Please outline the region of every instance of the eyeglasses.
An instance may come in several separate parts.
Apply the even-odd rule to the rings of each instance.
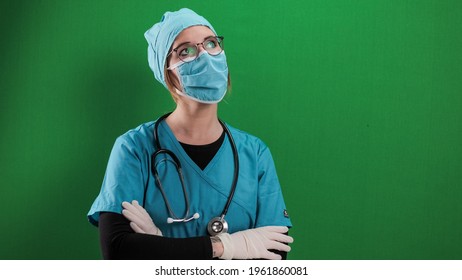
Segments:
[[[211,55],[215,56],[220,54],[223,50],[223,42],[224,36],[212,36],[207,38],[201,43],[194,44],[192,43],[184,43],[180,45],[176,48],[171,51],[167,56],[167,57],[174,52],[176,52],[179,59],[184,62],[190,62],[194,60],[198,57],[199,53],[199,45],[202,45],[203,49]]]

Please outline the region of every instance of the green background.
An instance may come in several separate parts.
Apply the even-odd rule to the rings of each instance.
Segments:
[[[0,166],[0,218],[1,224],[0,259],[100,259],[97,229],[87,223],[86,214],[99,191],[110,151],[116,137],[141,123],[152,120],[175,107],[168,93],[155,79],[147,64],[144,32],[162,17],[165,11],[188,7],[205,16],[225,39],[225,46],[234,89],[220,105],[220,117],[229,123],[262,138],[272,151],[293,225],[291,234],[295,239],[289,259],[462,259],[462,0],[406,0],[346,1],[337,0],[261,1],[174,1],[149,1],[2,1],[0,5],[1,41],[0,50],[0,123],[1,127]]]

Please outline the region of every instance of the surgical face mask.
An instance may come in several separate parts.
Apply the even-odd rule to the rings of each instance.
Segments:
[[[178,94],[186,97],[201,103],[210,104],[214,104],[220,102],[223,98],[226,92],[228,83],[228,69],[224,52],[222,52],[215,56],[209,54],[204,50],[196,59],[190,62],[185,62],[181,61],[169,67],[168,70],[176,70],[180,80],[183,91],[176,90]]]

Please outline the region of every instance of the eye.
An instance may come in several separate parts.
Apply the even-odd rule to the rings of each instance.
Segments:
[[[177,52],[179,57],[181,58],[185,58],[195,56],[197,52],[197,50],[195,46],[193,45],[185,45],[187,46],[183,46],[179,48],[178,48]]]
[[[218,43],[216,39],[215,38],[211,38],[207,40],[203,43],[205,49],[213,49],[217,47],[218,45]]]

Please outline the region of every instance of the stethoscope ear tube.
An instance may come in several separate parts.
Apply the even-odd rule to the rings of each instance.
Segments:
[[[224,123],[220,119],[220,123],[228,136],[232,148],[234,159],[234,172],[232,185],[231,190],[224,208],[220,217],[216,217],[209,221],[207,228],[208,233],[212,236],[215,236],[222,233],[227,233],[229,227],[225,217],[228,211],[231,202],[234,195],[237,184],[238,179],[239,167],[239,160],[236,146],[233,138],[230,132]]]
[[[233,197],[234,195],[237,184],[239,172],[239,159],[237,149],[233,138],[229,130],[225,124],[220,120],[219,121],[223,128],[227,134],[232,148],[234,160],[234,172],[232,185],[228,200],[222,212],[221,217],[224,221],[225,214],[226,215]]]
[[[171,151],[167,149],[158,149],[152,156],[151,163],[152,167],[152,171],[154,175],[156,183],[160,190],[166,204],[168,210],[171,216],[167,220],[168,223],[177,222],[186,222],[192,220],[196,215],[188,219],[190,207],[187,191],[185,185],[181,168],[181,164],[179,160],[175,154]],[[174,163],[179,177],[183,192],[186,209],[186,212],[183,218],[178,218],[174,213],[171,207],[168,199],[166,195],[158,174],[156,166],[157,165],[155,161],[157,156],[162,154],[166,154],[170,156]],[[160,161],[168,160],[164,159]]]

